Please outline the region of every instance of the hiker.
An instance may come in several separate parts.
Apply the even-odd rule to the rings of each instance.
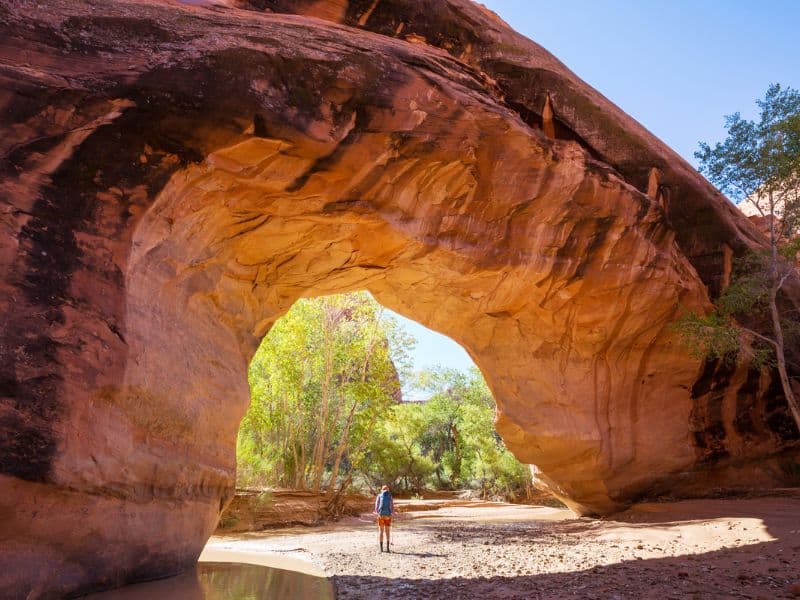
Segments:
[[[393,500],[388,485],[383,485],[381,490],[376,499],[374,512],[376,513],[379,530],[379,539],[381,552],[383,552],[383,545],[384,529],[386,536],[386,552],[390,552],[389,546],[390,540],[390,532],[392,516],[394,513]]]

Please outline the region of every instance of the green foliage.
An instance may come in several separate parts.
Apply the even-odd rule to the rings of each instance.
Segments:
[[[773,346],[759,338],[752,339],[747,349],[747,357],[741,355],[745,348],[742,342],[744,330],[740,323],[745,320],[753,322],[765,319],[768,307],[769,292],[764,275],[767,258],[763,252],[753,252],[738,260],[732,281],[717,299],[711,312],[703,315],[688,312],[677,322],[675,327],[692,355],[698,358],[720,359],[730,363],[743,358],[748,358],[755,367],[774,366]]]
[[[393,406],[376,429],[363,465],[363,474],[370,487],[376,488],[384,482],[395,488],[418,492],[425,488],[444,489],[479,488],[484,495],[498,495],[513,497],[523,494],[530,479],[529,469],[517,461],[505,447],[494,429],[495,403],[480,372],[473,368],[467,373],[441,368],[420,373],[418,386],[432,395],[425,403],[410,403]]]
[[[425,403],[403,403],[399,400],[399,372],[408,373],[408,354],[415,344],[367,293],[300,300],[271,328],[250,364],[251,404],[241,424],[238,442],[238,485],[243,486],[344,489],[351,485],[375,490],[385,483],[398,490],[477,488],[487,495],[516,496],[524,491],[530,472],[509,453],[494,429],[495,403],[478,369],[465,373],[449,369],[436,369],[417,374],[417,388],[431,395]]]
[[[767,366],[777,368],[785,396],[795,420],[800,428],[800,409],[790,383],[791,376],[787,365],[794,357],[800,322],[797,312],[790,301],[781,301],[782,288],[787,279],[797,275],[796,262],[800,249],[800,92],[776,84],[769,87],[763,100],[757,101],[760,111],[759,121],[744,120],[739,113],[726,117],[727,138],[713,147],[703,142],[695,155],[700,161],[700,170],[723,191],[734,199],[751,204],[762,217],[762,225],[767,229],[769,245],[764,251],[752,252],[736,259],[733,280],[716,301],[712,311],[705,315],[687,314],[677,324],[677,329],[693,353],[704,357],[745,360],[758,367]]]
[[[685,314],[674,326],[692,356],[699,359],[709,358],[722,360],[731,363],[736,361],[742,348],[741,339],[741,332],[735,321],[729,316],[723,315],[717,310],[704,315],[700,315],[690,312]]]
[[[701,162],[700,170],[727,195],[739,201],[758,196],[765,197],[771,192],[781,194],[793,190],[796,197],[797,182],[800,175],[800,92],[791,88],[782,88],[778,83],[769,87],[763,100],[757,100],[760,111],[759,121],[745,120],[739,112],[726,117],[727,138],[713,147],[705,143],[700,143],[700,149],[694,154]]]
[[[276,485],[299,488],[318,486],[326,474],[335,480],[326,483],[335,485],[366,438],[378,417],[393,401],[399,392],[398,368],[404,369],[405,352],[413,344],[368,293],[359,293],[299,300],[285,316],[276,322],[252,359],[249,371],[251,404],[241,424],[238,445],[238,485]]]
[[[800,261],[800,236],[798,236],[781,245],[780,250],[781,256],[785,259],[791,261]]]
[[[369,440],[365,454],[356,466],[363,476],[371,489],[379,488],[382,484],[387,484],[394,489],[424,489],[425,483],[434,471],[435,466],[431,458],[423,453],[419,440],[424,435],[428,425],[419,404],[397,404],[386,411],[377,424]]]

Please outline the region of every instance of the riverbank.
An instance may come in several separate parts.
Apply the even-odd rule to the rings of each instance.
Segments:
[[[339,598],[574,598],[633,599],[800,598],[800,491],[794,490],[775,497],[738,499],[692,500],[670,503],[641,504],[611,518],[596,520],[575,517],[567,511],[552,508],[482,502],[398,501],[398,507],[415,502],[417,509],[399,514],[393,529],[393,553],[380,554],[371,517],[351,517],[313,529],[295,528],[211,538],[206,551],[265,554],[310,563],[332,578]]]
[[[324,493],[286,489],[239,489],[230,504],[222,515],[215,534],[222,535],[277,529],[295,526],[317,526],[337,521],[348,516],[353,517],[371,511],[376,497],[356,494],[343,495],[332,508],[328,495]],[[454,491],[435,491],[425,492],[423,497],[402,501],[397,508],[402,512],[431,510],[462,502],[474,493],[467,490]],[[564,507],[559,501],[547,493],[537,491],[529,499],[529,504]]]
[[[318,526],[326,522],[332,522],[344,516],[356,516],[371,509],[374,498],[352,494],[344,495],[334,508],[329,507],[329,498],[324,494],[295,490],[276,489],[267,491],[257,490],[238,490],[230,504],[220,518],[216,533],[220,535],[282,528],[294,526]]]

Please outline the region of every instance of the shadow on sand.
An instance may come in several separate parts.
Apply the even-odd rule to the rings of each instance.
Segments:
[[[554,600],[568,598],[607,600],[620,599],[652,599],[663,600],[743,598],[770,600],[800,598],[800,515],[796,514],[797,501],[778,505],[766,513],[759,510],[757,499],[742,503],[687,503],[684,515],[680,504],[669,506],[667,521],[659,504],[647,505],[605,520],[576,519],[559,523],[530,523],[505,531],[476,526],[434,528],[434,536],[444,541],[486,545],[486,562],[502,564],[504,557],[494,552],[493,539],[501,535],[523,545],[553,541],[553,528],[558,527],[559,543],[553,550],[568,555],[570,546],[601,538],[606,542],[622,544],[639,530],[672,530],[671,535],[681,536],[683,526],[705,524],[704,533],[713,541],[715,528],[728,528],[722,522],[727,518],[752,519],[752,530],[758,529],[762,539],[771,536],[773,540],[747,543],[746,530],[739,542],[744,544],[703,553],[654,558],[640,558],[583,569],[560,572],[515,576],[475,577],[463,576],[441,579],[362,576],[337,576],[333,578],[338,598],[471,599],[499,600],[507,598]],[[649,547],[633,543],[634,553],[645,554]]]

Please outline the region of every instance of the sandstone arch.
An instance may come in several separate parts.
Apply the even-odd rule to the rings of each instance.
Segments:
[[[0,467],[9,544],[2,547],[3,589],[62,593],[173,573],[193,563],[232,490],[234,436],[247,399],[245,366],[263,332],[299,296],[367,288],[384,304],[462,342],[483,370],[499,404],[498,431],[521,460],[537,464],[554,489],[584,513],[608,512],[647,492],[694,492],[739,481],[758,467],[762,484],[781,480],[776,461],[796,455],[799,444],[768,373],[699,363],[678,347],[669,326],[683,306],[703,308],[721,284],[724,260],[759,243],[759,233],[685,163],[549,55],[465,0],[430,5],[432,18],[421,22],[416,4],[399,0],[362,7],[360,2],[275,2],[273,7],[374,29],[381,36],[301,16],[122,2],[99,8],[65,1],[23,14],[2,2],[4,71],[2,219]],[[647,195],[651,172],[659,173],[657,184]]]

